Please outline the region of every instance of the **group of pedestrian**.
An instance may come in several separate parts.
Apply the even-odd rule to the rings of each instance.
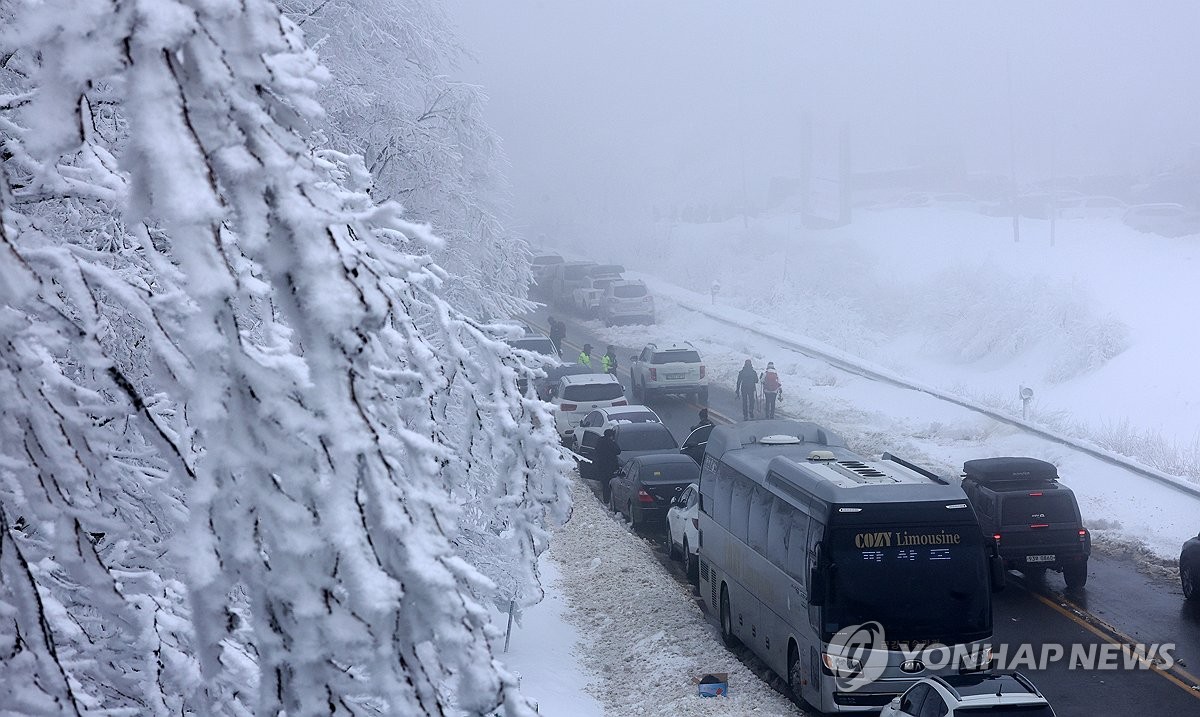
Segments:
[[[606,353],[600,357],[599,362],[601,372],[614,375],[617,373],[618,363],[614,345],[608,345],[606,349]],[[585,343],[577,359],[577,363],[590,368],[593,366],[592,347],[591,343]]]
[[[782,397],[782,384],[773,362],[768,362],[765,370],[760,373],[755,370],[751,359],[747,359],[736,377],[735,396],[739,396],[742,401],[743,420],[749,420],[756,417],[757,394],[760,386],[764,400],[764,417],[772,420],[775,416],[776,406]]]

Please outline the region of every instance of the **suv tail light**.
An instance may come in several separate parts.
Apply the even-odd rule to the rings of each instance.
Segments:
[[[573,404],[564,403],[559,406],[562,411],[574,411],[578,409],[578,404]]]
[[[1044,523],[1042,524],[1032,524],[1031,523],[1030,528],[1036,529],[1041,528],[1048,528],[1050,524],[1046,524]]]
[[[996,533],[992,536],[994,541],[997,546],[998,547],[1001,541],[1001,535],[1000,533]]]
[[[654,497],[652,496],[643,489],[639,489],[638,494],[638,498],[639,502],[646,503],[651,503],[655,501]]]
[[[611,405],[614,406],[627,406],[628,404],[627,400],[623,399],[619,399],[613,401]]]
[[[701,364],[699,368],[699,376],[701,379],[705,378],[706,373],[706,369],[705,365]]]
[[[649,376],[650,380],[655,381],[657,380],[657,369],[652,367],[649,370]]]

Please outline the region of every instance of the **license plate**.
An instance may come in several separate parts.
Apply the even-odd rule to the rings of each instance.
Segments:
[[[686,378],[686,374],[680,373],[674,374],[666,374],[665,378],[668,380],[680,380]]]
[[[1030,555],[1026,557],[1026,561],[1030,563],[1037,563],[1052,562],[1056,560],[1056,556],[1051,554],[1052,555]]]

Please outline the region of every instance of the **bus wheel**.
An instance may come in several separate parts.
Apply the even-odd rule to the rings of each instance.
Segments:
[[[721,589],[720,600],[720,616],[721,636],[723,641],[726,646],[732,648],[739,644],[738,638],[733,633],[728,594],[727,587],[723,584]]]
[[[788,685],[793,694],[793,699],[797,704],[801,704],[802,700],[802,668],[800,662],[797,648],[794,642],[789,643],[788,660]]]

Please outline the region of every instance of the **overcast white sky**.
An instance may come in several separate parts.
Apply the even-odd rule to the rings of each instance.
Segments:
[[[448,8],[464,45],[473,55],[456,72],[461,79],[485,85],[491,97],[488,116],[505,141],[518,221],[536,232],[549,213],[575,210],[599,217],[635,206],[738,195],[744,166],[750,192],[763,192],[770,177],[799,169],[799,126],[806,113],[822,124],[848,123],[853,137],[853,164],[858,169],[894,167],[939,154],[961,153],[969,169],[1008,171],[1010,127],[1015,128],[1019,176],[1046,175],[1053,160],[1060,173],[1145,170],[1180,154],[1200,137],[1200,87],[1194,78],[1200,67],[1200,3],[1175,0],[1140,4],[1098,1],[804,3],[784,0],[746,2],[623,0],[588,2],[572,0],[449,0]]]

